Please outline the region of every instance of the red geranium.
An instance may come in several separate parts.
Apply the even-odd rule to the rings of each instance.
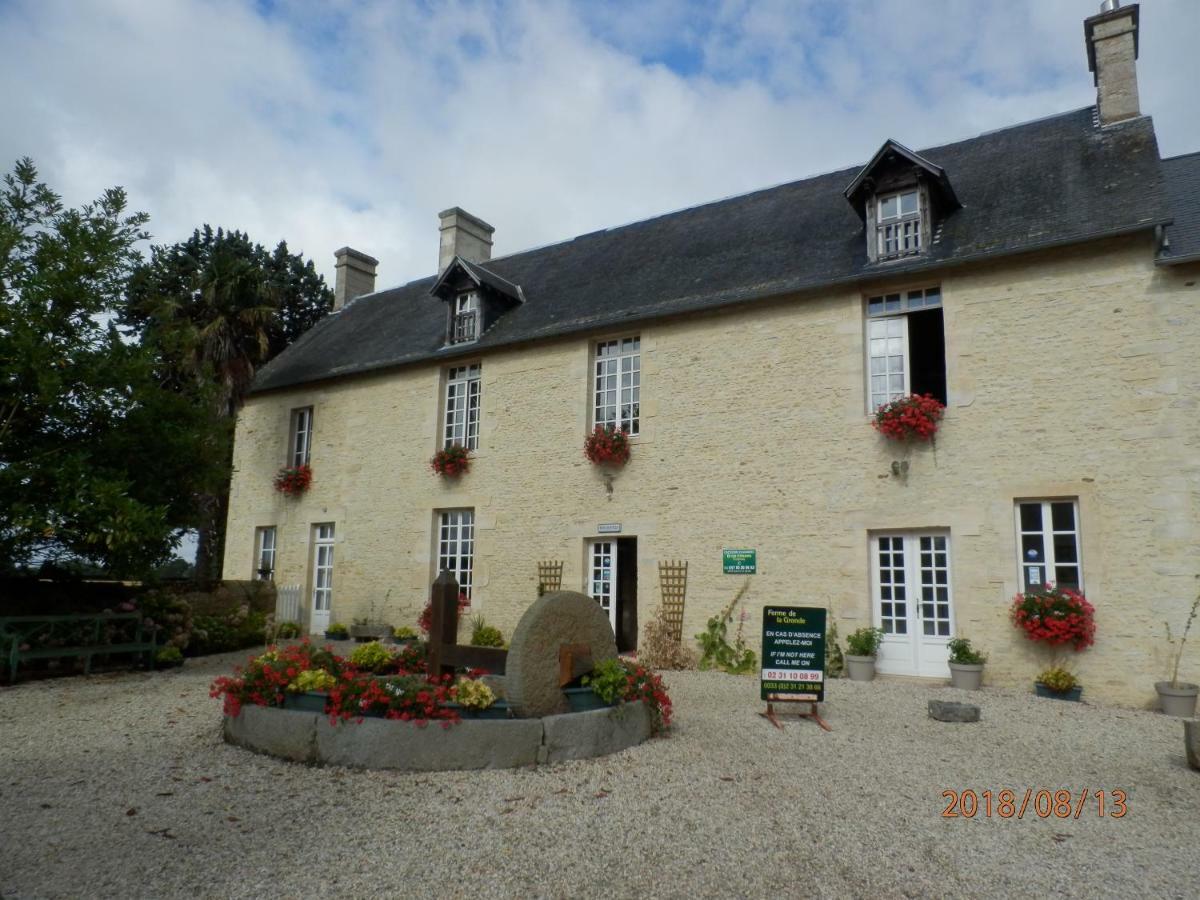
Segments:
[[[1094,608],[1079,591],[1045,584],[1040,590],[1018,593],[1013,600],[1011,615],[1013,623],[1023,629],[1029,640],[1040,641],[1054,646],[1071,644],[1075,651],[1080,651],[1093,644],[1095,635]]]
[[[594,464],[601,465],[621,466],[628,462],[630,455],[630,448],[627,429],[616,430],[611,426],[597,425],[585,440],[584,453],[586,458]]]
[[[920,395],[913,394],[889,402],[879,407],[874,416],[872,424],[875,429],[887,437],[896,440],[907,440],[915,438],[921,440],[932,440],[938,429],[938,424],[944,414],[945,406],[930,394]]]
[[[423,634],[428,635],[430,632],[432,620],[432,602],[428,601],[418,619],[418,626]],[[460,592],[457,603],[459,618],[461,619],[464,613],[470,610],[470,599],[465,592]]]
[[[453,444],[435,453],[430,462],[430,467],[435,473],[448,477],[455,477],[468,472],[471,458],[468,449],[458,444]]]
[[[291,467],[283,467],[277,474],[274,481],[275,490],[290,495],[298,495],[307,491],[312,482],[312,471],[309,465],[302,465]]]

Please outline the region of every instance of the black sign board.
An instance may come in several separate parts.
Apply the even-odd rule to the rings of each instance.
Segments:
[[[760,675],[761,700],[798,700],[820,702],[824,698],[826,610],[822,608],[768,606],[763,609],[762,664]]]

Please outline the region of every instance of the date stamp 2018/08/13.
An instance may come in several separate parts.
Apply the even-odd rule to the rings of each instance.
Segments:
[[[1063,789],[1055,790],[1026,788],[1022,795],[1010,789],[975,791],[971,789],[942,791],[942,799],[947,803],[941,814],[943,818],[973,818],[977,816],[1024,819],[1027,815],[1041,818],[1078,819],[1084,814],[1117,819],[1123,818],[1128,812],[1127,793],[1120,789],[1094,791],[1084,787],[1077,797],[1074,791]]]

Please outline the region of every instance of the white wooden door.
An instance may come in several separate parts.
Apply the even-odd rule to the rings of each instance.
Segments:
[[[950,574],[950,540],[945,532],[881,534],[871,539],[873,608],[875,626],[885,632],[875,661],[879,673],[949,678],[947,644],[953,633],[952,593]]]
[[[334,527],[331,523],[314,526],[314,538],[312,607],[310,621],[310,632],[314,634],[323,634],[330,624],[330,614],[332,602],[334,549]]]
[[[605,611],[615,632],[616,628],[616,602],[617,566],[616,543],[610,540],[606,541],[590,541],[589,552],[589,566],[590,576],[588,588],[589,595],[596,600]]]

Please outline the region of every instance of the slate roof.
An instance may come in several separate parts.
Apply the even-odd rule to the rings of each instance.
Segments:
[[[921,156],[944,170],[963,206],[943,220],[927,253],[900,261],[869,263],[861,221],[842,193],[861,165],[487,261],[482,268],[521,288],[525,302],[506,313],[473,344],[444,349],[446,314],[444,303],[430,294],[435,276],[361,297],[319,323],[256,375],[254,392],[414,363],[477,354],[497,347],[729,305],[789,293],[904,274],[1142,230],[1169,220],[1152,122],[1147,116],[1101,130],[1097,127],[1094,108],[1090,107],[919,152]]]
[[[1159,261],[1166,264],[1200,260],[1200,151],[1163,160],[1161,163],[1168,203],[1174,219],[1167,232],[1170,245],[1169,250],[1160,256]]]

